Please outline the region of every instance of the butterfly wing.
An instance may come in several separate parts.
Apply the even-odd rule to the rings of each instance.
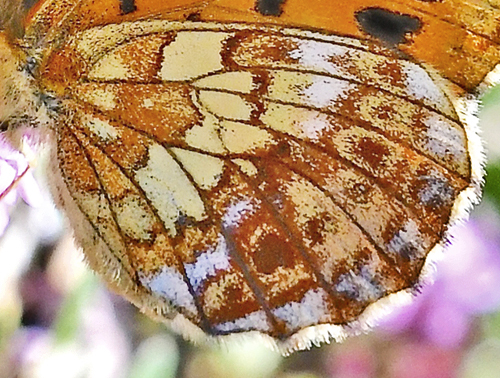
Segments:
[[[279,4],[279,12],[273,14],[263,11],[259,0],[216,0],[203,2],[194,0],[172,0],[160,2],[153,0],[115,1],[96,2],[87,0],[74,1],[64,0],[45,0],[38,3],[28,20],[30,26],[27,36],[33,46],[43,45],[51,50],[49,40],[58,39],[95,26],[139,20],[152,17],[175,21],[190,20],[217,22],[238,22],[297,27],[309,30],[321,30],[333,34],[380,42],[391,45],[397,42],[396,48],[419,63],[427,64],[438,70],[441,75],[468,91],[473,90],[500,61],[499,9],[493,1],[448,0],[436,1],[406,0],[365,0],[337,1],[334,6],[323,0],[312,0],[305,3],[300,0],[288,0]]]
[[[287,342],[283,350],[303,348],[308,342],[346,334],[345,324],[355,324],[369,305],[384,297],[417,286],[428,253],[441,241],[465,199],[476,192],[479,178],[477,157],[471,155],[475,133],[462,121],[457,95],[476,86],[498,61],[498,48],[491,31],[476,30],[450,10],[437,18],[439,4],[379,2],[386,12],[411,14],[422,25],[395,47],[369,41],[370,21],[358,21],[360,9],[371,10],[370,3],[348,12],[354,2],[338,3],[354,23],[343,21],[335,29],[319,10],[332,8],[313,2],[316,12],[309,25],[324,32],[285,28],[281,24],[304,26],[298,3],[287,1],[280,18],[245,12],[245,2],[174,3],[158,8],[151,2],[135,1],[136,10],[126,13],[116,4],[105,9],[98,2],[58,3],[47,1],[34,13],[27,40],[36,39],[40,28],[45,28],[45,40],[37,41],[47,49],[39,68],[41,88],[60,99],[55,152],[56,191],[92,266],[142,309],[166,318],[187,319],[211,336],[255,330]],[[441,55],[449,53],[451,44],[471,38],[482,42],[462,46],[458,71],[425,56],[419,42],[435,25],[446,26]],[[499,12],[483,9],[492,21]],[[205,22],[230,20],[248,23]],[[438,71],[446,78],[435,81]],[[247,22],[267,22],[262,27]],[[320,325],[312,331],[303,328]]]

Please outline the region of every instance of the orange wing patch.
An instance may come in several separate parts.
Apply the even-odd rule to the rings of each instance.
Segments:
[[[53,119],[49,132],[54,142],[54,190],[92,267],[108,279],[108,283],[146,312],[184,326],[181,331],[193,337],[202,331],[212,337],[255,330],[272,337],[284,353],[333,337],[340,338],[365,326],[381,303],[411,291],[420,284],[432,252],[439,247],[467,200],[476,196],[481,175],[478,137],[463,115],[468,92],[477,87],[500,60],[498,44],[498,10],[481,6],[466,17],[454,10],[473,7],[464,1],[338,1],[334,7],[322,1],[226,1],[85,1],[41,1],[28,18],[23,47],[38,59],[34,74],[37,90],[53,98],[56,105],[41,107]],[[391,35],[383,25],[395,26]]]

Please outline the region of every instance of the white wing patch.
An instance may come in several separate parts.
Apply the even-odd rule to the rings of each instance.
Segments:
[[[428,127],[427,134],[428,139],[426,145],[427,149],[440,157],[446,157],[446,155],[451,155],[453,159],[462,163],[467,159],[467,153],[465,148],[466,144],[465,135],[453,124],[445,118],[437,114],[433,114],[423,120],[424,124]]]
[[[233,153],[246,153],[254,151],[258,149],[264,149],[276,143],[273,137],[269,132],[258,127],[236,122],[228,121],[221,122],[221,138],[227,150]]]
[[[237,227],[240,221],[255,211],[255,206],[250,199],[245,199],[239,201],[232,205],[227,208],[225,213],[223,217],[223,225],[225,228],[232,227]]]
[[[421,67],[411,63],[407,63],[404,67],[404,72],[406,76],[405,80],[407,89],[410,94],[417,99],[422,100],[427,100],[426,102],[443,106],[449,103],[449,101],[442,90],[437,85],[431,78],[427,72]]]
[[[136,171],[135,177],[140,186],[145,192],[148,198],[157,210],[159,215],[165,226],[169,230],[172,235],[176,235],[176,230],[175,223],[182,214],[193,218],[198,221],[205,220],[206,216],[204,204],[195,188],[179,165],[167,151],[164,147],[155,144],[149,148],[149,158],[147,166]]]
[[[222,45],[225,40],[232,35],[228,33],[203,31],[190,31],[188,32],[179,32],[173,42],[164,48],[162,65],[160,73],[160,77],[165,81],[182,81],[195,79],[208,74],[221,70],[223,67],[221,55]]]
[[[91,132],[95,133],[101,140],[105,142],[109,142],[114,141],[120,138],[121,134],[119,130],[108,122],[99,118],[91,116],[85,114],[82,116],[82,120]]]
[[[122,231],[128,236],[137,240],[150,240],[155,220],[151,213],[145,209],[143,199],[134,195],[129,195],[119,202],[119,206],[114,207],[118,223]]]
[[[350,49],[344,46],[309,40],[298,40],[298,48],[289,53],[291,58],[299,60],[299,64],[305,68],[320,72],[326,72],[335,75],[340,75],[344,76],[345,72],[332,62],[332,57],[338,57],[340,60],[348,54]]]
[[[95,64],[92,69],[87,76],[92,80],[98,80],[102,79],[109,80],[115,80],[127,78],[129,75],[129,69],[126,63],[124,62],[122,57],[117,54],[109,54]]]
[[[261,120],[265,125],[271,129],[291,135],[301,139],[305,139],[316,140],[320,139],[325,131],[331,129],[333,125],[333,119],[326,114],[318,111],[297,107],[290,105],[286,105],[271,103],[267,107],[265,113],[261,116]]]
[[[185,264],[186,274],[195,292],[198,291],[202,284],[207,278],[215,276],[218,271],[223,270],[227,270],[231,267],[227,244],[225,238],[221,235],[219,235],[216,247],[211,247],[205,252],[199,255],[194,263],[189,264]]]
[[[300,302],[291,302],[281,307],[277,308],[272,311],[276,317],[285,321],[291,329],[296,329],[319,323],[322,321],[328,321],[330,316],[328,308],[326,304],[328,295],[324,290],[319,288],[320,289],[311,289],[307,291]]]
[[[202,89],[218,89],[223,88],[229,91],[249,94],[254,89],[253,78],[253,73],[246,71],[238,71],[234,72],[229,72],[218,74],[214,74],[200,79],[192,83],[194,87]]]
[[[197,310],[194,301],[193,297],[189,291],[189,289],[182,276],[175,268],[164,266],[160,272],[154,275],[147,277],[140,274],[139,278],[142,284],[157,295],[166,299],[174,305],[178,307],[183,308],[193,314],[197,314]]]
[[[199,101],[201,105],[211,113],[223,118],[235,120],[250,120],[251,114],[253,110],[252,104],[246,101],[241,97],[234,94],[212,91],[201,90],[199,94]]]
[[[255,329],[263,332],[268,331],[271,329],[267,320],[267,315],[263,310],[259,310],[251,313],[242,318],[237,319],[233,321],[222,323],[215,326],[215,329],[221,332],[229,332],[250,330]]]
[[[345,80],[330,77],[323,75],[278,70],[272,73],[271,78],[271,84],[268,90],[270,99],[289,102],[295,104],[317,108],[335,108],[336,103],[346,99],[349,91],[356,89],[356,85]]]
[[[222,177],[224,166],[224,161],[218,158],[207,155],[178,148],[172,148],[171,150],[175,155],[186,171],[190,173],[197,185],[204,190],[209,190],[216,186]]]

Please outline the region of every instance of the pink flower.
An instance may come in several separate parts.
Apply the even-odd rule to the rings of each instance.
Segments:
[[[327,361],[326,367],[328,372],[328,377],[343,378],[370,378],[375,377],[377,367],[376,354],[371,345],[366,344],[359,340],[354,340],[344,344],[340,347],[336,348],[335,351]]]
[[[437,346],[419,342],[398,343],[398,347],[393,348],[388,352],[386,374],[387,378],[453,378],[457,376],[456,372],[460,362],[461,354],[455,350],[443,349]]]

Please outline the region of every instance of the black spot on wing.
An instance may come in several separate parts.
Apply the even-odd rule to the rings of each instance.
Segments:
[[[413,16],[395,13],[391,11],[379,8],[367,8],[357,13],[356,18],[361,29],[366,33],[380,40],[387,45],[394,46],[406,42],[408,34],[413,33],[419,30],[421,26],[421,22],[418,18]]]
[[[281,15],[282,11],[282,6],[285,2],[287,0],[257,0],[256,3],[256,10],[263,15],[270,16],[277,16]]]
[[[136,9],[135,0],[120,0],[120,8],[123,14],[126,14],[134,12]]]
[[[186,20],[189,21],[194,21],[192,22],[200,21],[201,17],[199,12],[195,12],[191,13],[186,16]]]

